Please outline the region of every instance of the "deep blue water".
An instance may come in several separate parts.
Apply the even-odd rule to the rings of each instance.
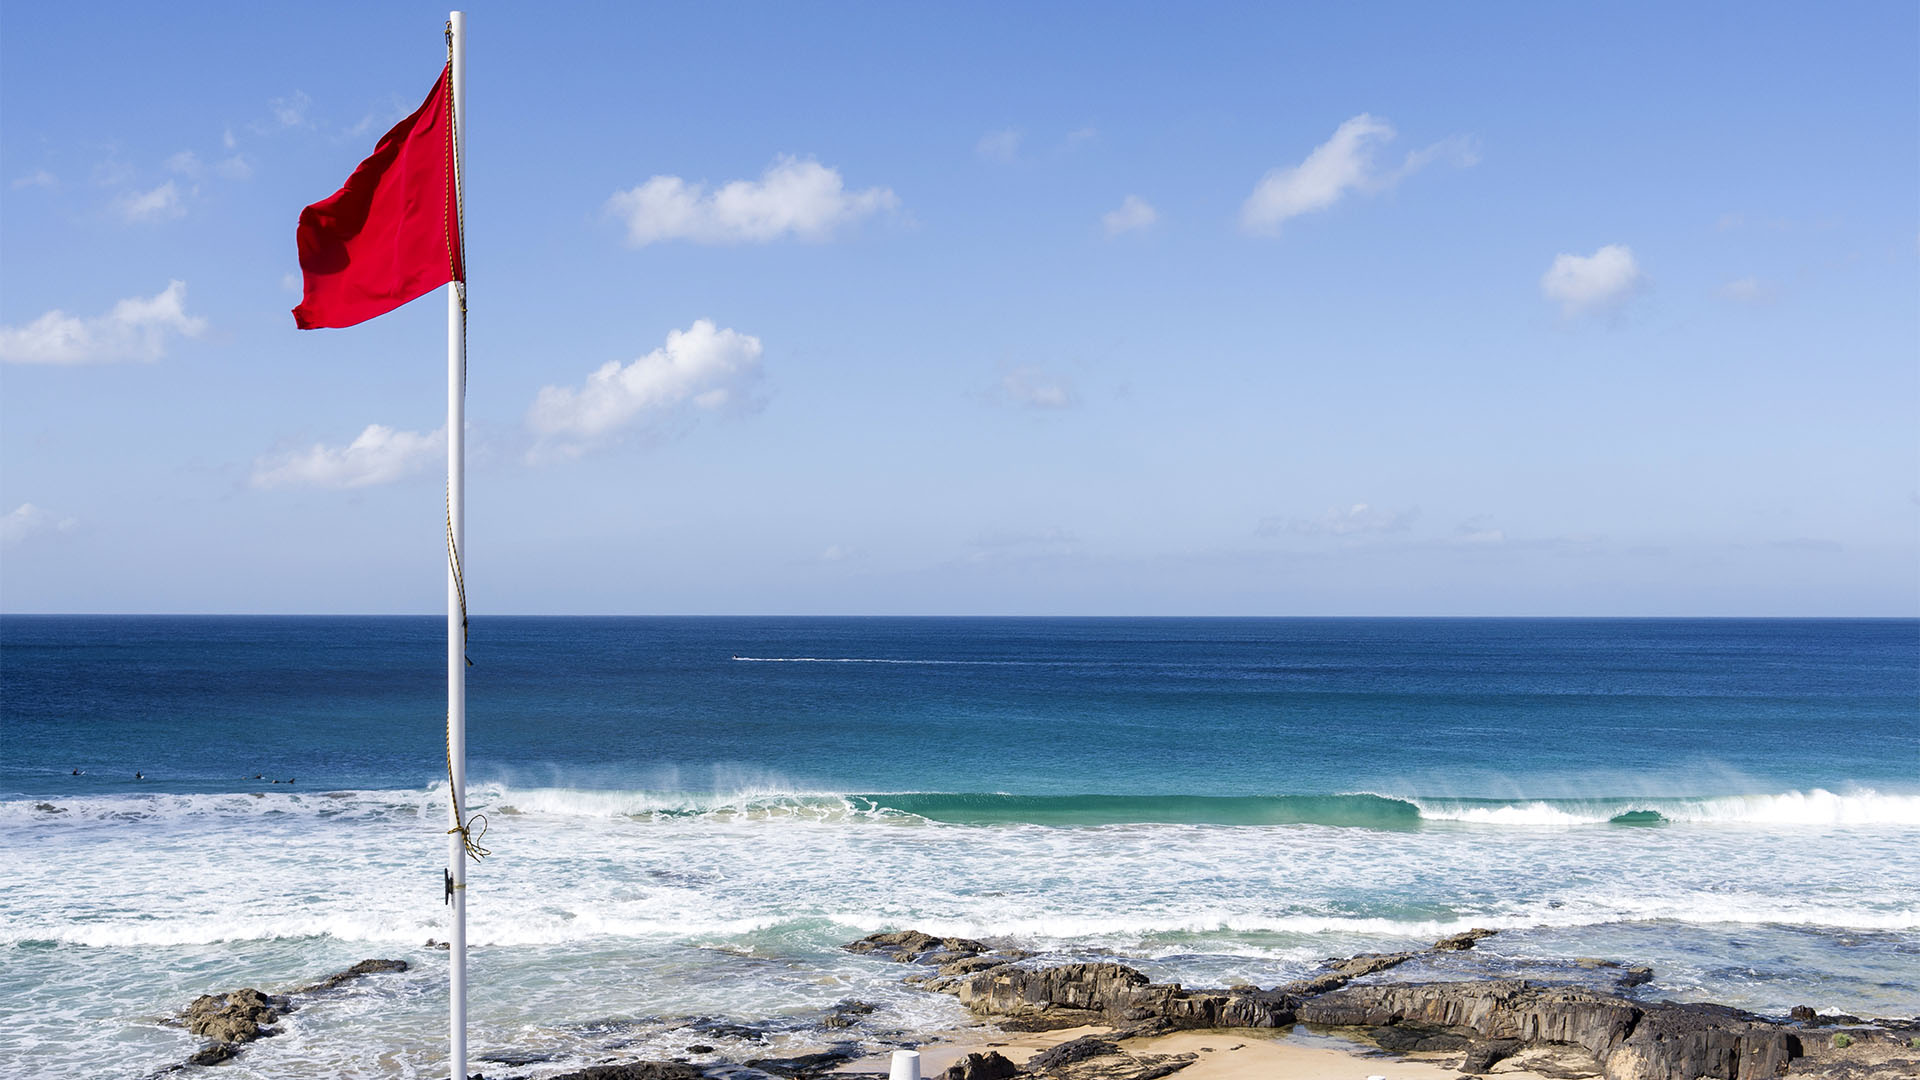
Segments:
[[[1920,771],[1920,621],[1900,620],[475,618],[470,649],[469,762],[474,779],[580,787],[710,790],[749,785],[800,791],[1239,796],[1361,793],[1495,798],[1750,794],[1856,785],[1911,790]],[[319,789],[420,787],[443,773],[444,621],[436,617],[9,617],[0,618],[0,791],[39,795],[126,790],[254,790],[256,773]]]

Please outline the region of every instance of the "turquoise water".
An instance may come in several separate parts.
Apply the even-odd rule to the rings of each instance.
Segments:
[[[906,927],[1002,938],[1057,958],[1113,951],[1187,983],[1290,979],[1327,955],[1401,946],[1474,925],[1501,927],[1479,963],[1517,967],[1538,956],[1608,955],[1656,966],[1650,996],[1709,998],[1780,1013],[1795,1003],[1883,1015],[1920,1013],[1920,622],[1827,620],[480,619],[473,626],[469,739],[474,805],[489,814],[492,858],[472,870],[475,1051],[535,1048],[555,1056],[532,1072],[598,1058],[614,1035],[667,1054],[698,1038],[673,1017],[789,1018],[754,1054],[822,1044],[808,1013],[852,995],[883,1005],[861,1039],[906,1042],[964,1019],[952,1001],[900,987],[895,966],[839,953],[834,945],[876,929]],[[370,955],[407,957],[419,970],[296,1015],[289,1032],[226,1067],[237,1075],[425,1075],[441,1060],[442,954],[422,947],[445,930],[438,885],[445,854],[440,619],[0,617],[0,861],[0,1075],[63,1075],[111,1048],[139,1074],[183,1057],[192,1041],[159,1020],[199,993],[249,983],[286,987]]]

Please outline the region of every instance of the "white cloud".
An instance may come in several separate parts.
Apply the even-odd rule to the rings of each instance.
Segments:
[[[31,503],[24,503],[0,518],[0,542],[10,545],[22,542],[31,537],[48,533],[71,533],[77,526],[77,520],[48,511]]]
[[[1351,536],[1401,532],[1407,531],[1417,515],[1417,510],[1391,511],[1373,507],[1366,503],[1357,503],[1345,508],[1332,508],[1315,519],[1293,519],[1271,518],[1262,522],[1258,530],[1261,535]]]
[[[1621,243],[1600,247],[1591,257],[1560,253],[1541,280],[1542,293],[1549,299],[1559,302],[1567,316],[1615,310],[1643,286],[1644,277],[1630,249]]]
[[[182,150],[170,156],[163,164],[167,170],[191,179],[198,179],[207,172],[208,168],[192,150]],[[252,164],[243,154],[235,153],[217,162],[211,167],[213,172],[224,178],[234,180],[246,180],[252,176]]]
[[[736,180],[707,193],[704,183],[690,183],[676,176],[657,175],[637,187],[611,196],[606,209],[626,222],[629,242],[636,247],[673,239],[714,244],[773,241],[789,235],[808,240],[826,240],[836,229],[878,212],[896,208],[899,200],[889,188],[875,187],[853,192],[846,191],[840,173],[814,160],[780,156],[764,172],[758,181]]]
[[[1772,285],[1752,276],[1748,276],[1725,283],[1716,291],[1721,298],[1735,302],[1751,304],[1762,304],[1770,302],[1776,298],[1776,290]]]
[[[223,132],[222,142],[225,149],[232,150],[237,147],[237,140],[231,128],[227,127]]]
[[[529,457],[534,460],[576,456],[589,445],[643,419],[660,419],[683,407],[712,412],[754,405],[753,391],[761,375],[762,344],[758,338],[715,326],[713,322],[701,318],[685,331],[670,331],[663,346],[625,364],[612,360],[590,374],[579,388],[551,386],[542,387],[528,413],[527,425],[541,440]]]
[[[131,192],[120,197],[114,204],[116,210],[127,222],[149,222],[177,218],[185,214],[179,191],[174,181],[168,180],[152,190],[144,192]]]
[[[1120,207],[1103,215],[1102,222],[1109,236],[1150,227],[1158,220],[1157,211],[1148,203],[1136,195],[1127,195]]]
[[[1449,542],[1454,545],[1465,546],[1492,546],[1507,543],[1504,530],[1493,526],[1490,515],[1481,514],[1468,519],[1459,524]],[[1564,542],[1592,543],[1593,537],[1568,537],[1545,541],[1550,545],[1557,545]]]
[[[114,158],[110,158],[95,165],[91,172],[91,181],[94,186],[102,188],[121,187],[131,183],[136,175],[136,171],[129,165]]]
[[[1065,147],[1070,150],[1085,144],[1097,138],[1098,133],[1096,128],[1089,126],[1069,132],[1065,138]]]
[[[291,128],[303,126],[307,123],[307,113],[311,106],[311,97],[303,91],[297,90],[288,97],[272,99],[269,106],[276,125],[282,128]]]
[[[256,458],[251,480],[254,487],[263,489],[309,487],[328,488],[356,488],[392,482],[424,470],[446,453],[446,427],[427,433],[397,430],[378,424],[371,424],[348,445],[333,447],[318,443],[307,449]]]
[[[12,181],[11,187],[15,190],[20,190],[33,187],[54,188],[58,185],[57,176],[44,169],[37,169],[31,173],[21,176]]]
[[[827,562],[841,562],[853,558],[859,554],[859,549],[848,545],[838,544],[832,544],[823,550],[820,556],[820,561]]]
[[[1027,366],[1014,369],[1002,377],[997,388],[999,398],[1011,404],[1033,408],[1050,409],[1069,408],[1077,400],[1070,382],[1063,377],[1050,374],[1037,367]]]
[[[963,559],[966,563],[1012,563],[1054,559],[1073,559],[1082,556],[1084,548],[1080,538],[1067,530],[1056,527],[1037,531],[1020,531],[985,533],[969,541]]]
[[[131,298],[119,301],[107,315],[83,320],[54,309],[23,327],[0,326],[0,363],[80,364],[119,361],[154,361],[162,358],[169,336],[199,337],[206,329],[206,319],[184,313],[185,282],[174,280],[161,292],[150,298]]]
[[[978,140],[975,148],[978,155],[986,159],[1006,162],[1014,161],[1018,154],[1023,135],[1019,129],[1008,128],[987,133]]]
[[[1375,151],[1397,137],[1394,128],[1386,120],[1363,113],[1344,122],[1328,141],[1315,148],[1299,165],[1271,170],[1260,181],[1242,206],[1241,223],[1245,232],[1274,235],[1288,218],[1327,209],[1351,192],[1374,193],[1386,190],[1435,161],[1448,160],[1463,168],[1477,163],[1477,155],[1470,140],[1454,137],[1411,152],[1398,168],[1382,173],[1374,162]]]

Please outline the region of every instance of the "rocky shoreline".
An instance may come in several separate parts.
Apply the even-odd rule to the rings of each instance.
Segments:
[[[1442,939],[1427,949],[1331,959],[1310,977],[1266,989],[1248,985],[1199,990],[1153,981],[1132,966],[1108,961],[1034,966],[1025,951],[909,930],[868,936],[843,948],[913,967],[903,980],[932,993],[952,994],[980,1021],[1014,1033],[1091,1027],[1095,1032],[1052,1045],[1018,1063],[990,1048],[967,1054],[941,1075],[942,1080],[1158,1080],[1194,1065],[1196,1053],[1152,1053],[1153,1041],[1174,1032],[1296,1028],[1339,1035],[1370,1051],[1419,1056],[1467,1075],[1514,1072],[1563,1080],[1757,1080],[1784,1076],[1839,1080],[1920,1075],[1920,1021],[1818,1015],[1803,1006],[1784,1018],[1770,1018],[1720,1005],[1642,1001],[1629,993],[1653,978],[1649,969],[1582,957],[1564,964],[1561,978],[1396,978],[1394,969],[1471,949],[1495,931],[1474,930]],[[355,979],[409,968],[403,960],[369,960],[310,985],[277,995],[250,988],[198,998],[178,1019],[190,1031],[209,1040],[196,1054],[164,1072],[223,1063],[260,1038],[271,1036],[284,1014]],[[852,1036],[821,1052],[792,1057],[697,1063],[691,1059],[608,1062],[544,1078],[548,1080],[811,1080],[845,1071],[865,1051]],[[811,1019],[813,1028],[855,1034],[875,1007],[847,1000]],[[689,1018],[688,1029],[756,1038],[755,1028],[714,1018]],[[475,1060],[519,1068],[546,1058],[502,1053]],[[689,1053],[712,1052],[713,1047],[694,1043]]]
[[[252,987],[220,994],[201,995],[177,1019],[190,1033],[208,1039],[199,1051],[182,1063],[161,1071],[157,1076],[193,1066],[220,1064],[237,1055],[247,1044],[279,1033],[274,1025],[306,1001],[369,975],[409,971],[410,965],[402,960],[368,959],[316,982],[279,994],[268,994]]]
[[[1809,1007],[1782,1021],[1718,1005],[1636,1001],[1624,993],[1652,979],[1651,969],[1585,960],[1603,987],[1548,985],[1521,979],[1354,983],[1435,953],[1465,951],[1494,931],[1474,930],[1439,940],[1430,949],[1329,960],[1320,974],[1269,989],[1245,986],[1200,991],[1151,982],[1143,973],[1120,963],[1080,963],[1033,969],[1018,966],[1021,954],[998,952],[981,942],[909,932],[871,936],[847,948],[935,968],[920,980],[930,990],[955,994],[976,1015],[1014,1031],[1107,1024],[1114,1030],[1101,1047],[1181,1029],[1318,1027],[1356,1032],[1386,1051],[1460,1051],[1460,1072],[1478,1075],[1529,1050],[1553,1074],[1596,1076],[1609,1080],[1754,1080],[1785,1075],[1840,1078],[1920,1074],[1920,1021],[1819,1017]],[[961,1071],[955,1080],[998,1080]]]

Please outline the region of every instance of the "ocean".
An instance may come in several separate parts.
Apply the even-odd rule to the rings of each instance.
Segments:
[[[768,1056],[855,1038],[874,1049],[911,1044],[967,1021],[954,999],[904,986],[900,966],[837,948],[874,930],[905,928],[1002,940],[1050,958],[1117,958],[1187,985],[1277,984],[1331,956],[1407,947],[1474,926],[1500,929],[1469,956],[1484,972],[1521,971],[1540,958],[1594,956],[1652,965],[1649,999],[1712,1000],[1775,1014],[1797,1005],[1886,1017],[1920,1014],[1920,620],[478,618],[470,638],[470,803],[487,816],[490,858],[470,868],[473,1069],[541,1075],[618,1054]],[[1,617],[0,639],[0,1077],[147,1076],[190,1055],[197,1042],[169,1020],[198,994],[248,986],[286,990],[371,956],[407,959],[412,971],[365,980],[291,1015],[284,1031],[221,1067],[231,1077],[434,1076],[444,1065],[445,919],[444,621],[438,617]],[[821,1011],[852,997],[878,1006],[855,1030],[823,1028]]]

